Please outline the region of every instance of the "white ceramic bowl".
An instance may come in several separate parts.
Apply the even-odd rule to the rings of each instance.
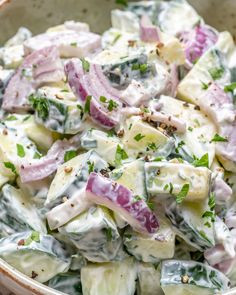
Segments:
[[[94,32],[101,32],[110,26],[110,10],[115,7],[115,0],[26,0],[0,0],[0,44],[6,40],[16,32],[17,28],[21,26],[26,26],[34,33],[42,32],[52,25],[56,25],[68,20],[78,20],[88,22]],[[229,30],[236,36],[236,0],[188,0],[205,19],[207,23],[215,27],[220,31]],[[58,295],[63,293],[53,290],[31,279],[17,271],[5,262],[0,259],[0,283],[17,295]],[[236,288],[224,294],[225,295],[236,295]],[[0,294],[13,294],[8,292],[4,293]]]

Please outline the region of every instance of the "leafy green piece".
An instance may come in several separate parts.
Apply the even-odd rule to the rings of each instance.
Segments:
[[[209,70],[209,72],[213,80],[217,80],[221,78],[222,78],[222,77],[224,73],[224,68],[220,67],[221,68],[213,68]]]
[[[82,65],[84,72],[89,72],[90,68],[90,63],[84,58],[79,59],[81,60],[82,64]]]
[[[156,158],[152,161],[156,162],[159,162],[165,159],[166,158],[160,156]]]
[[[25,118],[23,118],[22,122],[24,122],[31,118],[31,115],[26,116]]]
[[[212,142],[228,142],[228,139],[220,136],[219,134],[215,134],[211,141]]]
[[[148,68],[148,64],[133,64],[131,69],[134,71],[139,70],[141,74],[145,74],[147,72]]]
[[[234,82],[230,84],[225,86],[224,89],[225,92],[232,92],[233,93],[236,88],[236,82]]]
[[[116,135],[116,133],[114,129],[110,129],[112,130],[107,131],[107,137],[112,137]]]
[[[64,157],[64,162],[66,162],[77,156],[77,151],[73,150],[69,151],[66,151]]]
[[[202,85],[202,89],[205,90],[207,90],[209,88],[209,84],[207,83],[205,83],[201,81]]]
[[[122,34],[118,33],[115,37],[113,41],[112,40],[112,45],[114,45],[122,36]]]
[[[108,102],[107,101],[106,97],[102,96],[100,96],[100,101],[104,103]]]
[[[188,131],[192,132],[193,130],[193,129],[190,125],[188,128]]]
[[[109,111],[111,111],[116,108],[118,107],[118,105],[115,101],[110,99],[108,102],[108,107],[107,107]]]
[[[40,159],[42,156],[40,153],[36,152],[35,151],[35,155],[34,153],[33,159]]]
[[[176,198],[176,202],[179,204],[183,202],[183,201],[186,197],[189,191],[190,187],[190,185],[188,184],[184,184],[182,188],[181,187],[181,191],[177,194]]]
[[[214,193],[210,193],[208,204],[210,208],[210,210],[214,210],[215,208],[216,203],[215,202],[215,197]]]
[[[157,150],[157,147],[155,143],[153,142],[149,144],[148,144],[147,148],[154,151]]]
[[[4,166],[8,169],[10,169],[15,175],[19,175],[18,174],[16,170],[16,168],[14,164],[10,162],[4,162]]]
[[[70,46],[77,47],[77,42],[73,42],[69,44],[72,45]]]
[[[173,184],[171,182],[169,184],[170,190],[169,191],[171,195],[173,192]]]
[[[17,120],[16,116],[12,115],[10,116],[9,116],[4,120],[8,121],[12,121]]]
[[[89,171],[88,169],[89,174],[93,172],[94,170],[94,162],[88,161],[87,160],[88,167],[89,165]]]
[[[128,159],[128,156],[124,149],[122,149],[122,148],[118,143],[115,156],[115,161],[116,165],[120,165],[122,160]]]
[[[195,157],[195,158],[192,164],[196,167],[205,167],[209,168],[209,157],[207,152],[205,155],[204,155],[199,159]]]
[[[140,133],[138,134],[133,138],[138,142],[144,138],[146,136],[144,135],[143,135]]]
[[[33,231],[30,236],[30,237],[27,238],[24,243],[24,246],[26,246],[30,245],[33,241],[36,242],[40,242],[40,236],[39,232]]]
[[[106,237],[108,242],[112,241],[112,230],[113,229],[109,228],[104,229],[106,230]]]
[[[203,213],[202,218],[210,218],[213,223],[215,220],[215,213],[212,211],[207,211]]]
[[[47,100],[43,98],[38,97],[34,97],[33,93],[32,95],[29,96],[29,101],[33,108],[34,109],[37,111],[38,115],[41,119],[46,120],[48,118],[49,112],[49,108]]]
[[[17,155],[22,158],[25,157],[25,152],[24,147],[20,144],[16,144],[17,148]]]
[[[84,109],[84,113],[90,113],[90,105],[92,97],[93,96],[88,96],[87,95]]]
[[[81,121],[84,115],[84,110],[82,106],[81,105],[77,105],[77,107],[80,111],[80,115]]]

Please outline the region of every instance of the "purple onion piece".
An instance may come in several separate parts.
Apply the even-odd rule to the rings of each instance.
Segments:
[[[112,181],[111,180],[93,172],[90,175],[88,180],[86,189],[86,193],[88,200],[96,204],[105,206],[119,214],[136,230],[140,232],[153,233],[157,231],[159,227],[159,224],[155,215],[150,209],[147,205],[143,199],[136,199],[132,192],[125,187]]]
[[[143,15],[140,22],[140,37],[142,41],[147,42],[159,42],[160,40],[160,33],[158,27],[154,26],[151,21],[148,15]]]

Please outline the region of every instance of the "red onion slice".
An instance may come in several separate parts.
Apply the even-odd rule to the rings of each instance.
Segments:
[[[158,27],[154,26],[151,21],[148,15],[143,15],[140,22],[140,37],[142,41],[147,42],[159,42],[160,40],[160,33]]]

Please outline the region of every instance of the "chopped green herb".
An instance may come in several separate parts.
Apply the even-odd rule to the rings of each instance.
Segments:
[[[61,92],[66,93],[68,93],[70,91],[66,89],[62,89]]]
[[[88,161],[87,160],[88,167],[89,165],[89,171],[88,169],[89,174],[93,172],[94,170],[94,162]]]
[[[184,144],[185,146],[185,142],[184,141],[180,141],[175,149],[175,152],[178,153],[179,153],[179,148],[181,148]]]
[[[194,119],[194,121],[197,127],[200,127],[201,125],[198,119]]]
[[[225,86],[224,89],[225,92],[232,92],[233,93],[236,88],[236,82],[232,82],[234,83]]]
[[[118,107],[118,105],[115,101],[110,99],[108,102],[108,107],[107,107],[109,111],[112,111],[113,109]]]
[[[10,116],[9,116],[4,120],[8,121],[12,121],[17,120],[16,116],[12,115]]]
[[[221,135],[215,134],[211,141],[212,142],[228,142],[228,139],[225,138],[220,136]]]
[[[106,237],[108,242],[112,241],[112,230],[109,226],[109,228],[106,228]]]
[[[90,68],[90,63],[84,58],[79,59],[81,60],[82,64],[82,65],[84,72],[89,72]]]
[[[35,153],[33,159],[40,159],[42,157],[40,153],[36,152]]]
[[[155,158],[153,161],[155,162],[159,162],[165,159],[165,158],[160,156],[160,157]]]
[[[106,97],[102,96],[100,96],[100,101],[104,103],[108,102],[107,101]]]
[[[147,203],[147,204],[150,209],[153,210],[154,210],[154,203],[150,202]]]
[[[155,143],[153,142],[149,144],[148,145],[148,149],[153,150],[153,151],[157,150],[157,147]]]
[[[217,80],[221,78],[222,78],[222,77],[224,73],[224,68],[220,67],[221,68],[213,68],[209,70],[209,72],[213,80]]]
[[[209,228],[211,228],[211,223],[208,221],[203,224]]]
[[[184,163],[184,160],[181,158],[177,158],[178,162],[180,163]]]
[[[116,135],[116,133],[114,129],[112,129],[107,132],[107,137],[112,137]]]
[[[150,112],[149,108],[145,107],[141,108],[141,110],[145,113],[150,113]]]
[[[206,233],[204,231],[200,230],[199,232],[200,236],[211,244],[213,243],[207,238],[207,237]]]
[[[169,184],[165,184],[164,189],[164,191],[167,191],[169,187]]]
[[[69,44],[72,45],[70,46],[77,47],[77,42],[73,42]]]
[[[130,130],[131,129],[133,124],[131,122],[128,128]]]
[[[147,64],[141,64],[140,67],[140,72],[141,74],[145,74],[147,72],[148,66]]]
[[[90,104],[92,97],[93,96],[88,96],[87,95],[84,109],[84,113],[90,113]]]
[[[20,144],[16,144],[17,150],[17,155],[22,158],[25,157],[25,152],[24,147]]]
[[[31,117],[31,115],[26,116],[25,118],[23,118],[22,122],[24,122],[30,119]]]
[[[142,197],[138,195],[136,195],[135,197],[134,195],[133,202],[136,202],[142,200]]]
[[[139,70],[140,66],[139,64],[133,64],[131,69],[134,71],[137,70]]]
[[[193,129],[190,125],[188,128],[188,131],[192,132],[193,130]]]
[[[33,231],[29,237],[25,240],[24,245],[25,246],[26,246],[30,245],[33,241],[36,242],[40,242],[40,236],[39,232]]]
[[[202,218],[210,218],[213,223],[215,220],[215,213],[211,211],[207,211],[203,213]]]
[[[116,0],[116,4],[119,4],[124,6],[128,6],[128,1],[126,0]]]
[[[9,162],[4,162],[4,166],[8,169],[9,169],[16,175],[18,175],[16,169],[15,165],[13,163]]]
[[[212,212],[215,208],[215,197],[214,193],[210,193],[208,204],[210,208],[211,211],[212,209]]]
[[[141,140],[146,136],[144,135],[143,135],[141,133],[137,134],[134,138],[135,140],[139,142]]]
[[[195,157],[193,158],[195,158],[192,164],[194,165],[192,166],[199,167],[205,167],[209,168],[209,157],[207,152],[205,155],[204,155],[199,159]]]
[[[38,97],[34,97],[33,93],[32,95],[29,96],[29,101],[32,106],[37,112],[39,117],[43,119],[44,120],[48,118],[49,112],[49,107],[46,99]]]
[[[115,160],[116,165],[120,165],[122,160],[128,159],[128,156],[124,149],[123,150],[119,144],[118,143],[116,151]]]
[[[177,194],[176,198],[176,202],[179,204],[182,203],[185,198],[186,198],[190,188],[190,185],[188,184],[184,184],[182,188],[181,187],[181,191]]]
[[[202,89],[205,90],[207,90],[209,88],[209,84],[205,83],[201,81],[202,85]]]
[[[122,36],[123,35],[119,33],[117,34],[116,35],[113,41],[112,40],[112,45],[114,45]]]
[[[82,106],[81,105],[77,105],[77,107],[80,111],[80,115],[81,121],[84,115],[84,110]]]
[[[66,162],[77,156],[77,152],[74,150],[70,150],[72,151],[66,151],[64,157],[64,162]]]
[[[173,184],[171,183],[169,183],[169,188],[170,186],[169,193],[172,194],[173,192]]]

